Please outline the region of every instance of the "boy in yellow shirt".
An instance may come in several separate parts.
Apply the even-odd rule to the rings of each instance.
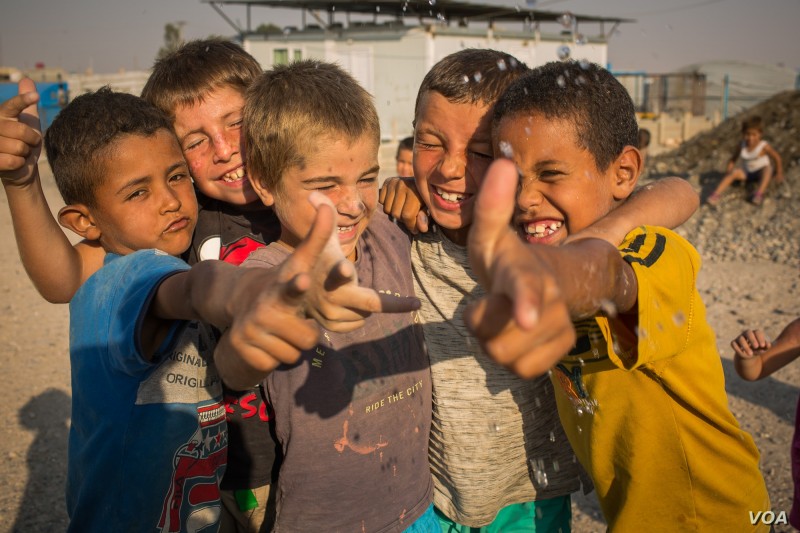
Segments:
[[[529,377],[551,369],[561,421],[577,456],[592,478],[610,531],[756,531],[765,526],[750,521],[747,513],[770,510],[768,494],[758,466],[759,455],[751,436],[742,430],[728,408],[722,366],[695,282],[701,259],[689,243],[665,228],[642,226],[629,233],[618,250],[595,238],[556,246],[621,205],[634,188],[641,169],[634,110],[627,92],[607,71],[594,65],[571,62],[543,65],[515,82],[496,104],[492,123],[494,148],[513,161],[497,161],[489,171],[480,192],[468,245],[472,263],[488,294],[469,309],[466,319],[484,348],[494,359]],[[507,224],[514,210],[513,224],[530,246],[524,245]],[[562,346],[573,339],[575,347],[564,357]],[[517,190],[516,210],[511,201]]]

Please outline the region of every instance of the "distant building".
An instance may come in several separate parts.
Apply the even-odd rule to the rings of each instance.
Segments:
[[[523,8],[442,0],[409,1],[357,0],[213,0],[208,2],[236,29],[244,48],[256,58],[265,69],[294,60],[310,58],[336,62],[349,71],[375,98],[384,141],[395,141],[410,134],[416,93],[425,74],[438,61],[447,55],[464,48],[489,48],[508,52],[530,66],[567,58],[586,60],[603,65],[608,63],[607,45],[610,36],[621,22],[633,22],[626,19],[586,16],[571,13],[542,11]],[[221,4],[238,4],[247,6],[248,22],[252,6],[296,8],[301,18],[299,25],[271,33],[258,33],[251,28],[241,28],[229,19],[220,8]],[[469,74],[479,77],[480,72]]]

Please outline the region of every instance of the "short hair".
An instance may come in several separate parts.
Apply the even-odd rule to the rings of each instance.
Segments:
[[[649,147],[651,140],[651,133],[648,129],[644,128],[640,128],[638,134],[638,141],[637,148],[642,149]]]
[[[763,121],[761,116],[751,116],[747,118],[743,121],[742,128],[742,133],[749,129],[754,129],[758,131],[763,133]]]
[[[400,152],[403,150],[413,151],[414,137],[410,136],[402,139],[398,144],[397,152],[396,153],[396,157],[399,157]]]
[[[570,121],[574,126],[578,144],[589,151],[594,158],[598,170],[605,171],[626,146],[638,147],[638,127],[633,102],[627,91],[609,71],[591,62],[570,60],[549,63],[535,68],[512,84],[494,107],[493,128],[495,132],[499,121],[508,115],[539,113],[550,119],[560,119]]]
[[[434,65],[423,79],[416,98],[414,116],[416,121],[421,99],[427,92],[434,91],[439,93],[452,103],[462,103],[492,105],[512,82],[529,70],[525,64],[509,54],[500,51],[488,49],[465,49],[446,56]]]
[[[195,105],[203,100],[211,91],[225,87],[230,87],[239,90],[243,95],[247,88],[261,73],[262,69],[257,60],[236,43],[220,38],[189,41],[177,50],[156,61],[152,73],[148,79],[142,92],[142,97],[163,111],[173,120],[178,107]]]
[[[380,139],[380,125],[372,97],[351,75],[335,64],[314,60],[304,60],[285,65],[279,65],[261,75],[247,90],[243,112],[242,136],[248,174],[269,189],[276,191],[284,174],[289,168],[305,166],[306,156],[317,148],[316,140],[321,137],[338,135],[352,141],[368,134],[378,146]]]
[[[114,142],[126,135],[153,136],[159,129],[164,129],[172,135],[172,126],[165,114],[138,96],[113,91],[107,85],[95,92],[83,94],[77,97],[61,110],[45,133],[44,142],[47,155],[59,191],[66,204],[84,204],[91,207],[95,206],[95,189],[103,183],[107,160],[113,154]]]

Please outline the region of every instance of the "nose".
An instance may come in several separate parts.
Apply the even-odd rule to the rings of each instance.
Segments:
[[[359,216],[365,209],[365,205],[360,192],[357,187],[344,187],[340,196],[336,204],[337,212],[340,214],[355,218]]]
[[[467,164],[466,159],[466,154],[461,152],[457,153],[447,151],[443,156],[443,159],[439,169],[442,176],[450,180],[461,179],[465,177],[466,168]]]
[[[161,213],[166,213],[178,211],[182,205],[178,192],[172,187],[164,187],[164,190],[161,196]]]
[[[538,182],[535,180],[525,180],[523,179],[518,187],[518,190],[516,202],[519,209],[526,211],[541,205],[543,199],[543,195],[537,186]]]
[[[212,137],[215,162],[222,162],[229,161],[233,154],[237,153],[239,149],[239,138],[235,139],[231,136],[221,132]]]

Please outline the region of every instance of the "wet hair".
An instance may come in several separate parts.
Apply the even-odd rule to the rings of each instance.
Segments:
[[[753,129],[763,133],[763,119],[759,116],[751,116],[744,120],[742,126],[742,133],[745,133],[748,129]]]
[[[651,140],[651,133],[648,129],[644,128],[640,128],[638,135],[638,142],[637,147],[640,149],[648,148]]]
[[[243,94],[251,83],[262,73],[262,69],[257,61],[238,44],[222,38],[211,38],[187,42],[177,50],[156,61],[153,70],[142,92],[142,97],[163,111],[173,120],[178,107],[199,104],[211,92],[220,88],[231,87]]]
[[[243,112],[242,139],[249,176],[273,192],[277,190],[283,175],[289,168],[305,166],[306,155],[314,153],[321,138],[339,137],[353,142],[366,135],[374,141],[376,149],[380,141],[380,125],[372,97],[351,75],[335,64],[314,60],[305,60],[275,67],[261,75],[247,90]]]
[[[399,142],[396,154],[396,158],[399,157],[400,152],[403,150],[413,151],[413,147],[414,139],[412,135],[403,139]]]
[[[590,152],[594,158],[598,170],[605,171],[626,146],[638,146],[638,127],[633,103],[627,91],[612,74],[600,66],[584,61],[550,62],[535,68],[512,84],[495,105],[493,120],[493,132],[503,118],[514,115],[538,113],[549,119],[559,119],[569,121],[574,126],[578,145]]]
[[[150,137],[162,128],[172,134],[171,123],[164,113],[137,96],[125,93],[114,92],[107,86],[92,93],[82,94],[71,101],[56,117],[44,136],[45,149],[59,191],[66,204],[82,204],[92,207],[96,206],[94,193],[97,187],[103,183],[106,173],[114,170],[107,167],[108,161],[113,155],[116,142],[127,135]]]
[[[507,53],[488,49],[465,49],[446,56],[434,65],[423,79],[415,102],[415,123],[422,97],[428,92],[433,91],[438,92],[451,103],[460,103],[492,105],[511,83],[529,70],[526,65]]]

